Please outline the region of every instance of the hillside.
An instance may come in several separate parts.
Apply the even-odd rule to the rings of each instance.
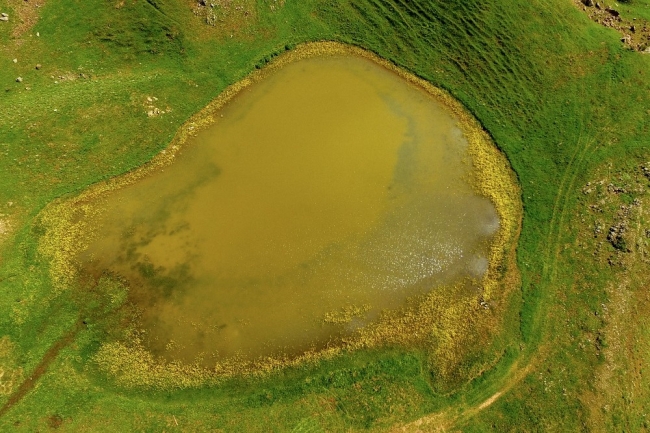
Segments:
[[[6,431],[364,431],[647,431],[650,382],[645,366],[650,362],[650,273],[650,56],[626,43],[617,29],[592,21],[582,6],[569,0],[411,1],[407,0],[301,1],[267,0],[222,0],[204,4],[186,0],[36,1],[0,0],[0,10],[9,18],[0,24],[0,254],[0,430]],[[100,314],[101,297],[73,290],[54,295],[48,261],[39,250],[39,240],[45,234],[40,212],[53,200],[74,196],[96,182],[131,171],[150,160],[170,143],[181,125],[227,87],[301,43],[325,40],[360,46],[450,93],[472,113],[512,164],[521,188],[524,213],[516,259],[522,282],[501,302],[501,325],[482,341],[478,350],[468,347],[450,375],[443,376],[425,348],[396,346],[364,350],[263,375],[229,379],[216,386],[167,389],[124,388],[98,367],[94,357],[101,343],[111,338],[115,318]],[[640,29],[649,27],[650,1],[632,0],[616,12]]]

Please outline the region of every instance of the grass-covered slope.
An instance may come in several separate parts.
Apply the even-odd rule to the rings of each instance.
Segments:
[[[0,0],[0,12],[7,12],[11,20],[0,23],[0,332],[0,430],[142,431],[307,431],[384,430],[422,418],[412,429],[434,430],[440,425],[470,431],[511,431],[644,430],[650,398],[645,366],[649,360],[648,295],[649,177],[640,166],[650,161],[650,56],[626,50],[616,32],[593,23],[568,0],[415,1],[411,0],[297,1],[218,1],[212,9],[185,0],[87,2],[75,0],[49,1],[37,8],[32,1]],[[35,217],[48,202],[143,164],[170,141],[179,126],[227,86],[297,43],[321,39],[345,42],[364,47],[454,94],[477,118],[508,157],[521,182],[525,216],[517,255],[523,285],[505,313],[504,328],[491,345],[503,352],[500,361],[473,382],[456,384],[450,394],[441,395],[422,350],[397,348],[363,352],[257,379],[233,380],[212,388],[159,392],[120,389],[97,371],[90,359],[110,328],[92,315],[94,298],[52,297],[46,262],[38,253],[37,242],[42,230]],[[630,14],[646,3],[633,0]]]

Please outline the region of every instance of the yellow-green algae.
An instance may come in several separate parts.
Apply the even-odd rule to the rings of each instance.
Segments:
[[[94,204],[107,193],[134,183],[151,173],[171,163],[181,148],[197,131],[213,123],[218,111],[243,89],[262,79],[269,73],[291,62],[308,57],[335,55],[357,55],[371,60],[394,72],[411,84],[424,90],[455,115],[467,142],[473,170],[470,181],[477,192],[491,200],[500,218],[500,227],[491,244],[488,270],[479,282],[483,290],[480,295],[461,295],[462,284],[440,289],[413,300],[410,306],[384,314],[376,322],[361,329],[357,335],[343,340],[340,344],[318,351],[309,351],[297,357],[269,357],[247,362],[236,358],[220,362],[211,370],[178,362],[165,362],[156,358],[144,348],[135,331],[124,341],[105,342],[93,357],[99,368],[113,378],[118,385],[129,387],[150,387],[162,389],[202,386],[235,375],[257,375],[288,366],[330,358],[344,351],[395,344],[404,345],[427,344],[439,372],[443,377],[451,371],[469,345],[477,343],[479,336],[488,339],[500,323],[501,302],[519,283],[514,254],[522,213],[519,189],[514,175],[505,157],[495,146],[475,118],[448,93],[380,58],[374,54],[359,48],[332,42],[315,42],[301,45],[279,57],[263,69],[255,71],[242,80],[232,85],[184,124],[167,147],[146,164],[124,175],[93,185],[77,196],[52,202],[41,214],[40,221],[47,231],[40,240],[39,252],[49,259],[53,297],[74,287],[78,270],[72,258],[84,249],[92,228],[84,224],[85,217],[96,212]],[[351,307],[350,311],[332,312],[332,319],[351,318],[363,314],[363,307]]]

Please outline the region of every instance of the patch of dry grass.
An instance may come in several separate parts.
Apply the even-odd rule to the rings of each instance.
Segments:
[[[6,397],[10,395],[22,381],[23,377],[23,369],[19,366],[16,358],[15,345],[8,336],[3,336],[0,340],[0,397]]]

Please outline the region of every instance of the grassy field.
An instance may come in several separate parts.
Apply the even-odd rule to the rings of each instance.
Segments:
[[[0,0],[0,8],[11,20],[0,23],[0,405],[0,431],[289,431],[302,432],[370,430],[387,431],[404,424],[406,430],[519,431],[643,431],[649,429],[650,378],[645,367],[650,361],[650,247],[650,56],[626,49],[617,32],[594,23],[569,0],[414,1],[394,0],[214,1],[215,7],[202,7],[188,0],[51,1],[42,3]],[[522,279],[521,289],[506,301],[502,329],[490,338],[482,355],[473,356],[470,347],[454,381],[440,382],[424,348],[389,347],[358,352],[256,378],[233,379],[211,387],[162,391],[120,388],[91,361],[101,342],[110,337],[111,317],[102,317],[97,299],[73,290],[53,297],[47,262],[36,247],[44,231],[37,214],[52,200],[76,194],[96,182],[140,166],[168,144],[180,125],[228,86],[299,42],[333,40],[364,47],[452,94],[474,114],[509,159],[521,183],[525,217],[516,256]],[[647,0],[632,0],[620,13],[641,23],[650,16]],[[462,374],[487,360],[497,360],[477,378]],[[166,113],[148,116],[155,107]]]

